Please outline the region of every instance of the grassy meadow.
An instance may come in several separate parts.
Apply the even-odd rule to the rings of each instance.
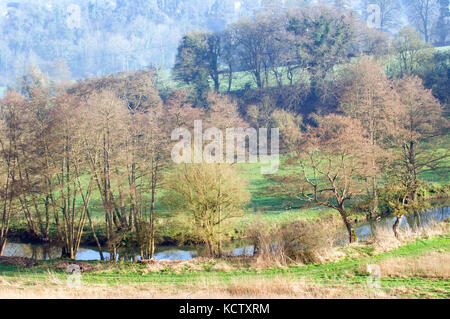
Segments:
[[[26,267],[4,263],[0,260],[0,298],[31,298],[39,296],[65,298],[160,298],[176,296],[178,298],[435,298],[446,299],[450,298],[450,247],[448,243],[450,232],[450,222],[445,222],[438,225],[426,234],[405,234],[402,242],[395,241],[391,238],[354,244],[341,248],[330,255],[329,260],[319,264],[284,266],[266,264],[253,259],[239,258],[221,260],[202,258],[188,261],[147,263],[143,264],[127,262],[116,263],[106,262],[78,262],[82,270],[80,287],[67,286],[69,276],[65,271],[69,262],[59,260],[42,262],[34,266]],[[380,270],[379,282],[368,274],[368,265],[377,265]]]

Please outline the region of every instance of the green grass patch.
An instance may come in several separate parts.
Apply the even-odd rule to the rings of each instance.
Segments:
[[[325,287],[340,287],[340,289],[367,289],[367,295],[373,293],[367,287],[368,274],[363,269],[369,264],[376,264],[392,258],[421,256],[431,252],[450,253],[449,234],[441,236],[427,239],[420,239],[391,251],[375,255],[369,247],[359,247],[365,252],[366,256],[355,258],[347,258],[337,262],[315,265],[308,265],[283,268],[271,268],[263,270],[248,268],[230,271],[212,270],[213,264],[203,264],[203,270],[191,269],[187,266],[180,271],[175,272],[170,268],[164,268],[154,272],[145,272],[145,265],[127,262],[112,263],[108,262],[88,262],[98,270],[82,274],[83,285],[88,286],[94,284],[119,285],[140,284],[149,284],[156,285],[161,288],[168,287],[190,285],[200,282],[204,285],[213,284],[225,285],[240,282],[251,282],[258,279],[263,279],[267,280],[285,278],[289,280],[299,280],[306,279],[318,286]],[[434,279],[419,277],[385,277],[381,276],[381,287],[377,290],[393,295],[397,290],[402,297],[419,298],[450,298],[450,288],[449,281],[445,279]],[[59,261],[47,261],[40,265],[25,269],[17,266],[0,265],[0,279],[5,279],[12,282],[16,280],[25,285],[35,285],[39,283],[59,279],[62,283],[69,277],[63,270],[54,268]]]

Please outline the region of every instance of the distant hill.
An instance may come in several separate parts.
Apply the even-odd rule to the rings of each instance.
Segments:
[[[325,2],[343,5],[353,8],[357,15],[361,1],[354,0],[163,0],[0,0],[0,87],[13,83],[19,76],[24,74],[29,65],[37,65],[43,72],[56,79],[70,77],[74,79],[100,75],[119,71],[141,69],[147,66],[157,66],[167,69],[173,65],[179,39],[185,32],[202,29],[220,31],[228,24],[242,17],[251,17],[263,11],[277,11],[310,3]]]
[[[241,17],[249,17],[268,8],[277,9],[300,2],[296,0],[123,0],[21,0],[10,1],[0,0],[0,85],[7,83],[24,73],[26,67],[31,64],[39,65],[44,64],[48,66],[57,59],[65,60],[74,78],[84,77],[125,70],[139,69],[151,65],[170,67],[173,63],[178,42],[183,33],[197,29],[221,30],[229,23]]]

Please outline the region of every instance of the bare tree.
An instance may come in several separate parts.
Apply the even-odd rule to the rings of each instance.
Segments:
[[[408,9],[408,16],[410,21],[423,36],[426,43],[432,42],[431,35],[432,37],[432,29],[437,20],[439,12],[439,4],[438,0],[409,0],[404,2]]]
[[[63,256],[73,259],[75,259],[80,245],[94,184],[93,176],[90,176],[87,185],[83,184],[81,180],[85,172],[86,165],[85,158],[85,154],[83,150],[83,137],[86,131],[86,117],[88,114],[85,108],[75,97],[62,93],[57,97],[53,114],[56,124],[54,128],[56,131],[54,135],[57,139],[52,142],[57,144],[58,151],[52,154],[53,158],[53,164],[55,168],[56,192],[58,194],[51,199],[55,201],[59,211],[62,234],[63,250]]]
[[[281,25],[276,20],[276,16],[262,15],[253,20],[247,19],[240,20],[229,27],[229,29],[235,36],[235,45],[240,64],[244,71],[248,71],[254,78],[258,88],[262,88],[266,86],[268,81],[268,73],[270,66],[269,56],[268,53],[273,49],[272,46],[277,45],[273,42],[278,40],[279,32]]]
[[[0,174],[1,180],[0,199],[1,203],[0,228],[0,256],[2,256],[6,246],[8,233],[12,216],[18,211],[17,198],[19,190],[17,180],[18,171],[17,168],[17,159],[18,145],[22,134],[21,125],[20,112],[25,108],[26,102],[23,96],[14,91],[9,91],[1,101],[0,118]]]
[[[220,56],[220,60],[227,68],[228,85],[227,92],[230,93],[232,88],[233,76],[234,68],[236,68],[236,61],[238,58],[235,53],[236,47],[236,43],[235,34],[232,29],[228,29],[221,33],[222,50],[222,54]]]
[[[345,75],[346,80],[343,89],[344,93],[341,97],[340,102],[341,107],[345,114],[358,120],[364,128],[368,135],[370,146],[367,158],[370,169],[369,195],[373,202],[372,210],[372,214],[376,214],[378,210],[377,180],[382,171],[381,169],[389,157],[387,149],[391,144],[391,136],[395,134],[396,128],[395,124],[396,118],[400,114],[394,114],[395,107],[398,102],[390,81],[385,74],[382,65],[370,57],[363,57],[359,62],[351,66],[347,71]]]
[[[131,173],[130,171],[128,179],[135,182],[130,183],[132,190],[132,202],[136,207],[136,230],[144,257],[152,258],[155,250],[155,228],[157,191],[159,191],[163,177],[163,172],[167,169],[168,164],[171,130],[175,128],[171,117],[161,104],[157,107],[154,107],[143,113],[137,114],[133,114],[133,120],[129,128],[139,127],[138,132],[134,133],[136,140],[134,148],[137,157],[135,163],[131,165]],[[147,198],[146,194],[150,194],[150,198]],[[165,122],[165,126],[160,124]]]
[[[379,15],[380,25],[380,29],[386,31],[391,28],[397,26],[399,23],[399,17],[401,6],[399,0],[364,0],[362,4],[362,8],[364,12],[368,11],[370,5],[376,5],[379,9],[380,17]]]
[[[106,234],[111,254],[111,259],[116,259],[119,246],[127,234],[132,234],[137,230],[139,239],[144,237],[145,256],[153,255],[154,248],[154,212],[157,186],[160,179],[160,172],[166,164],[168,139],[170,135],[167,131],[171,125],[161,125],[161,123],[168,123],[156,85],[156,78],[151,69],[142,72],[117,74],[117,76],[110,76],[81,83],[69,90],[88,106],[90,114],[86,131],[90,133],[83,135],[83,146],[86,153],[89,170],[95,185],[100,194],[105,212]],[[90,216],[88,215],[92,231],[94,232]],[[145,196],[150,193],[151,199]],[[97,238],[97,246],[101,246]]]
[[[108,91],[104,91],[91,96],[88,100],[88,106],[90,110],[90,115],[87,120],[89,123],[89,134],[84,134],[84,143],[91,172],[100,195],[105,212],[106,230],[106,235],[110,247],[111,259],[115,260],[117,256],[117,251],[119,244],[126,232],[130,230],[129,220],[126,208],[125,198],[127,189],[123,186],[127,182],[126,171],[124,171],[126,154],[125,142],[128,135],[125,124],[130,115],[124,101],[120,100],[113,92]]]
[[[433,96],[431,91],[424,88],[421,79],[415,76],[410,76],[398,81],[396,88],[400,97],[400,101],[404,109],[398,133],[398,140],[402,165],[404,170],[408,175],[412,185],[418,185],[419,175],[430,170],[435,170],[439,168],[446,167],[444,159],[450,156],[448,148],[444,151],[429,149],[428,143],[442,143],[446,140],[438,141],[448,133],[448,121],[443,115],[443,108],[437,99]],[[410,194],[410,200],[416,201],[417,197],[416,191],[413,189]]]
[[[397,239],[399,235],[397,230],[402,217],[426,208],[422,189],[423,183],[420,178],[421,174],[432,171],[436,172],[440,170],[447,174],[448,168],[446,161],[450,155],[448,151],[448,143],[445,138],[448,133],[448,121],[443,115],[443,109],[439,102],[433,96],[431,90],[426,90],[423,86],[421,79],[415,76],[409,76],[397,81],[396,86],[400,99],[396,112],[399,120],[397,128],[394,153],[396,157],[388,167],[388,173],[389,179],[384,187],[384,199],[391,208],[396,218],[392,228]],[[435,149],[428,147],[431,143],[435,145],[445,145],[443,150]]]
[[[346,202],[356,195],[362,194],[365,187],[364,179],[367,174],[367,165],[364,154],[371,142],[366,138],[365,130],[357,120],[339,115],[329,115],[318,119],[319,126],[315,128],[310,127],[307,134],[293,139],[292,149],[294,154],[286,163],[300,168],[300,172],[286,175],[273,177],[273,179],[278,185],[272,188],[273,193],[301,200],[306,200],[312,203],[332,208],[338,212],[347,230],[350,243],[355,240],[355,235],[349,219],[350,215],[345,206]]]
[[[61,238],[62,234],[54,200],[55,196],[55,167],[51,159],[56,152],[58,147],[56,131],[54,127],[54,110],[52,106],[54,102],[54,98],[47,91],[34,86],[26,105],[21,113],[23,138],[21,140],[19,151],[17,155],[19,175],[18,176],[22,189],[22,193],[19,199],[28,227],[31,236],[38,240],[46,242],[50,240],[50,227],[53,222],[56,224],[58,237]]]

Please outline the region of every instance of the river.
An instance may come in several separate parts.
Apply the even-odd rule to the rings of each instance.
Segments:
[[[61,247],[44,244],[37,244],[17,243],[11,242],[6,245],[5,256],[27,257],[36,260],[44,260],[57,259],[61,257]],[[442,207],[402,217],[400,224],[400,229],[425,229],[440,221],[450,218],[450,207]],[[157,246],[155,254],[155,260],[186,260],[205,255],[206,251],[204,246],[187,246],[183,247],[175,246]],[[375,231],[379,229],[386,229],[392,232],[392,226],[396,217],[386,217],[377,222],[373,221],[358,225],[354,230],[359,241],[365,241]],[[229,255],[237,256],[248,255],[253,255],[253,247],[244,241],[235,241],[224,246],[224,252]],[[80,261],[85,261],[100,260],[100,255],[96,247],[80,247],[76,259]],[[141,259],[137,252],[130,249],[120,251],[118,259],[121,260],[136,261]],[[105,259],[109,259],[109,253],[103,252]],[[346,235],[344,231],[341,238],[345,238]]]

